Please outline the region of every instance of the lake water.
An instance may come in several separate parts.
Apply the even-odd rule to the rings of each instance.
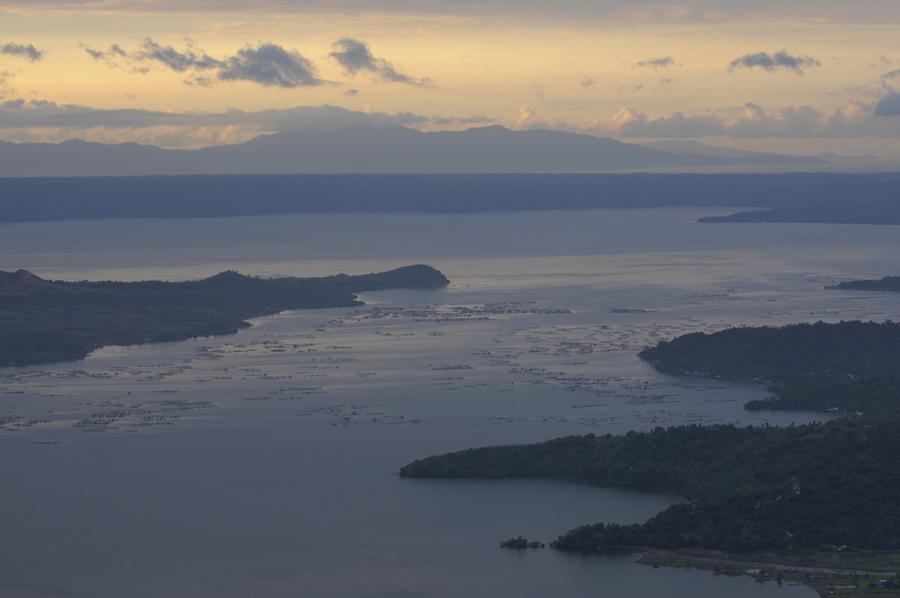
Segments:
[[[841,225],[700,225],[694,221],[709,210],[637,210],[465,215],[306,215],[216,220],[58,222],[0,226],[0,269],[26,268],[44,277],[67,279],[191,279],[230,269],[261,275],[317,275],[377,271],[414,263],[433,264],[453,281],[447,290],[367,293],[365,307],[293,312],[261,319],[237,335],[127,348],[106,348],[77,363],[0,370],[0,464],[4,481],[0,502],[0,596],[102,597],[145,596],[480,597],[815,596],[808,588],[757,584],[748,578],[717,577],[702,571],[647,568],[633,563],[634,557],[580,557],[548,550],[517,553],[498,549],[498,541],[520,533],[546,542],[578,524],[601,521],[641,522],[678,498],[542,481],[436,481],[400,479],[395,472],[411,459],[472,446],[538,441],[569,434],[619,432],[686,423],[804,423],[817,415],[745,412],[742,403],[766,395],[761,387],[662,376],[635,357],[642,347],[685,332],[737,325],[849,319],[898,319],[900,296],[824,289],[838,280],[896,273],[900,228]]]

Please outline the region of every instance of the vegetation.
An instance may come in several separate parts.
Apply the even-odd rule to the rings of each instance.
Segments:
[[[505,549],[516,550],[539,549],[545,548],[545,544],[538,541],[530,541],[522,535],[516,537],[510,538],[501,542],[500,547]]]
[[[779,328],[736,328],[713,334],[689,334],[641,352],[641,356],[665,373],[770,382],[776,397],[749,405],[753,408],[811,409],[835,404],[847,412],[866,409],[866,415],[850,415],[825,423],[786,427],[686,426],[615,436],[571,436],[538,444],[471,449],[416,461],[401,469],[401,476],[433,478],[550,478],[681,496],[685,499],[643,523],[629,525],[598,523],[572,529],[551,544],[555,549],[601,553],[643,548],[678,552],[708,550],[755,555],[767,551],[784,561],[791,555],[900,550],[900,383],[900,324],[843,322],[796,325]]]
[[[65,282],[44,280],[27,271],[0,272],[0,366],[16,366],[79,359],[98,348],[109,345],[130,345],[233,333],[248,326],[247,319],[294,309],[352,306],[360,304],[355,293],[392,288],[440,288],[449,283],[445,276],[430,266],[416,265],[383,273],[358,276],[339,275],[319,278],[262,278],[246,276],[235,272],[224,272],[204,280],[184,282]]]
[[[848,545],[858,549],[887,550],[900,548],[900,510],[896,509],[900,491],[900,439],[896,422],[845,419],[822,424],[787,428],[718,426],[686,426],[618,436],[577,436],[531,445],[472,449],[417,461],[401,469],[401,476],[453,478],[550,478],[683,496],[689,501],[675,505],[642,524],[626,525],[597,523],[576,528],[557,539],[552,546],[564,550],[607,552],[645,546],[665,549],[704,548],[738,552],[769,550],[786,551]]]
[[[788,555],[768,555],[764,553],[748,555],[736,555],[715,551],[691,550],[666,551],[652,550],[643,553],[638,562],[655,567],[664,566],[706,569],[717,575],[749,575],[759,582],[792,583],[801,583],[814,589],[822,596],[841,596],[845,598],[856,598],[864,596],[877,596],[885,598],[899,598],[900,594],[896,576],[898,569],[896,562],[887,565],[875,564],[885,553],[869,553],[846,551],[834,551],[822,553],[799,552]],[[897,558],[899,553],[889,553],[891,557]]]
[[[642,351],[639,355],[660,371],[675,375],[687,375],[769,383],[774,396],[770,399],[748,403],[747,409],[766,409],[859,412],[882,415],[900,412],[900,324],[892,323],[853,322],[803,324],[783,327],[734,328],[713,334],[695,333],[682,336]]]

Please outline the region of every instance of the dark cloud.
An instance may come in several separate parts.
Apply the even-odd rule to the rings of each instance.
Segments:
[[[99,50],[89,47],[83,47],[84,51],[90,56],[96,60],[105,60],[105,54],[103,51]]]
[[[265,86],[291,88],[320,85],[325,82],[318,78],[316,66],[295,50],[288,50],[274,43],[263,43],[255,47],[248,46],[238,51],[235,55],[221,59],[214,57],[190,44],[183,50],[161,44],[148,37],[137,51],[127,51],[117,44],[104,51],[84,46],[85,52],[95,60],[103,61],[115,68],[124,64],[130,65],[135,72],[148,73],[147,63],[159,64],[175,72],[190,75],[183,81],[189,86],[210,87],[217,81],[249,81]]]
[[[355,75],[361,72],[372,73],[382,80],[386,81],[426,87],[434,85],[429,78],[415,78],[401,72],[390,62],[384,59],[374,56],[366,43],[362,41],[350,38],[343,38],[334,43],[330,57],[343,67],[348,74]]]
[[[33,62],[40,60],[44,53],[31,44],[6,43],[0,47],[0,54],[25,58]]]
[[[191,0],[0,0],[0,6],[32,10],[89,11],[121,13],[175,12],[190,13],[206,10],[213,13],[273,11],[276,15],[291,11],[319,16],[324,14],[382,13],[412,15],[456,15],[517,20],[601,19],[622,21],[708,23],[734,22],[743,24],[755,21],[793,22],[875,23],[881,25],[900,22],[896,0],[735,0],[597,0],[491,0],[322,0]]]
[[[896,69],[883,74],[882,77],[884,79],[896,79],[900,78],[900,69]]]
[[[357,97],[359,94],[359,90],[354,88],[350,88],[343,91],[343,95],[347,97]]]
[[[900,92],[894,91],[887,93],[889,94],[879,101],[875,109],[875,115],[881,117],[900,116]]]
[[[802,74],[806,68],[821,66],[821,62],[816,58],[808,56],[797,56],[789,54],[785,49],[773,54],[762,52],[744,55],[731,61],[729,65],[729,72],[744,68],[749,69],[757,68],[771,72],[782,70]]]
[[[246,47],[227,60],[218,72],[218,79],[226,81],[242,80],[254,82],[264,86],[274,86],[288,88],[319,85],[324,82],[318,78],[315,66],[308,60],[296,51],[290,51],[271,43],[264,43],[255,48]]]
[[[155,61],[179,73],[191,70],[207,70],[222,67],[224,63],[210,56],[204,52],[190,47],[185,51],[179,51],[171,46],[163,46],[148,37],[144,42],[140,50],[132,55],[132,60],[143,61]],[[121,56],[125,54],[119,46],[113,46],[110,50]]]
[[[109,65],[113,67],[119,66],[119,62],[123,61],[127,62],[131,60],[131,56],[118,44],[113,44],[106,50],[100,50],[87,46],[81,45],[85,52],[92,58],[97,61],[105,62]],[[146,69],[135,69],[141,72],[147,72]]]
[[[665,69],[674,66],[676,60],[671,56],[666,56],[664,57],[650,58],[637,62],[633,66],[638,68],[642,68]]]

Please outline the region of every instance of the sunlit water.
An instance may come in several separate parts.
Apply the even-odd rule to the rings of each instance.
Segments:
[[[139,347],[102,349],[80,363],[0,370],[0,459],[5,483],[0,498],[0,596],[335,596],[412,597],[491,596],[813,596],[805,587],[767,585],[695,571],[645,568],[629,558],[576,557],[548,550],[517,554],[496,548],[499,540],[519,533],[545,541],[578,524],[599,521],[638,522],[668,506],[675,498],[541,481],[428,481],[397,478],[399,467],[415,458],[470,446],[537,441],[568,434],[604,433],[688,423],[803,423],[817,418],[810,414],[749,413],[742,404],[766,394],[761,387],[661,376],[635,357],[640,348],[685,332],[745,324],[897,318],[900,296],[825,290],[826,285],[848,278],[896,273],[900,228],[839,225],[700,225],[696,209],[469,215],[315,215],[217,220],[69,222],[0,226],[0,269],[27,268],[44,277],[71,279],[190,279],[230,269],[261,275],[315,275],[374,271],[424,262],[443,270],[454,283],[442,291],[394,291],[366,294],[364,308],[292,312],[259,320],[237,335]]]

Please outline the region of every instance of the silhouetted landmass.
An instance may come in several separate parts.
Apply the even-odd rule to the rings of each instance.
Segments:
[[[360,305],[355,293],[396,288],[440,288],[449,284],[445,276],[430,266],[416,265],[381,273],[356,276],[340,275],[317,278],[256,278],[233,272],[224,272],[204,280],[184,282],[68,282],[44,280],[27,271],[0,272],[0,366],[24,365],[78,359],[103,346],[182,340],[195,337],[233,333],[248,326],[247,319],[294,309],[337,307]]]
[[[900,175],[844,174],[783,174],[779,175],[721,174],[528,174],[436,175],[356,175],[208,176],[0,179],[0,222],[109,218],[169,218],[224,217],[288,213],[403,212],[457,213],[495,211],[562,210],[614,208],[697,207],[746,209],[767,208],[766,214],[790,214],[789,221],[900,223]]]
[[[668,549],[704,548],[734,552],[762,551],[829,550],[839,545],[868,550],[900,550],[900,371],[900,323],[843,322],[836,324],[805,324],[775,328],[735,328],[712,334],[692,333],[645,350],[640,355],[662,371],[677,375],[698,375],[734,380],[764,381],[773,384],[776,398],[751,404],[753,408],[865,410],[864,416],[847,416],[827,423],[788,427],[684,426],[623,435],[569,437],[532,445],[471,449],[416,461],[401,470],[401,476],[431,478],[549,478],[684,496],[688,502],[672,506],[643,524],[595,524],[572,529],[552,544],[560,550],[606,552],[641,547]]]
[[[515,550],[540,549],[545,548],[545,544],[539,541],[530,541],[522,535],[520,535],[500,542],[500,548]]]
[[[900,438],[896,421],[872,421],[860,418],[790,428],[717,426],[685,426],[617,436],[573,436],[532,445],[471,449],[414,462],[401,470],[401,476],[428,478],[549,478],[682,496],[689,501],[672,506],[641,525],[597,524],[575,528],[555,541],[553,547],[564,550],[607,552],[642,547],[670,549],[703,548],[740,552],[767,550],[784,551],[846,545],[861,549],[894,550],[900,547]]]
[[[817,223],[821,224],[832,223],[851,224],[896,225],[900,224],[900,202],[895,198],[885,202],[868,201],[856,203],[848,202],[842,205],[806,206],[800,207],[774,208],[770,210],[739,212],[730,215],[701,217],[699,221],[703,223]]]
[[[879,279],[857,280],[840,283],[830,288],[834,289],[843,290],[883,291],[892,292],[900,292],[900,276],[889,276]]]
[[[555,130],[512,130],[498,125],[458,131],[422,131],[401,127],[357,127],[312,131],[285,132],[259,136],[246,142],[190,149],[169,149],[133,143],[108,144],[71,140],[61,143],[0,143],[0,176],[108,176],[220,174],[381,173],[585,172],[644,171],[656,169],[737,169],[743,167],[781,167],[825,168],[830,162],[816,157],[734,152],[724,156],[721,151],[665,151],[612,139]],[[706,146],[695,146],[691,149],[710,149]]]
[[[697,333],[685,335],[644,350],[638,355],[663,373],[769,383],[774,398],[748,403],[747,409],[765,409],[862,412],[882,414],[900,412],[900,323],[856,322],[802,324],[783,327],[733,328],[713,334]]]

